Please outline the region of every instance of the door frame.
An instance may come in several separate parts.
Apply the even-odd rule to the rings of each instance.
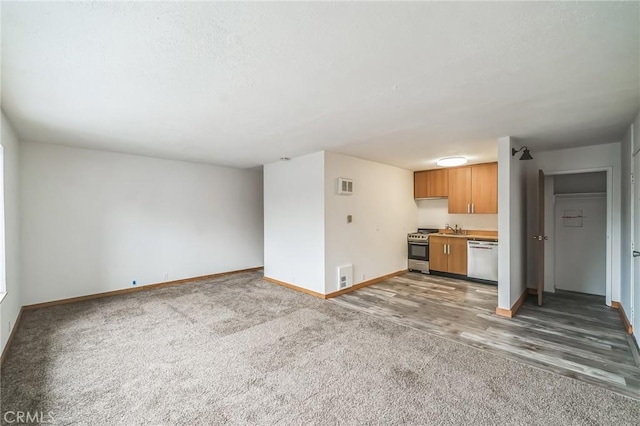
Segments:
[[[613,167],[599,167],[595,168],[564,170],[548,170],[542,169],[546,177],[559,175],[576,174],[596,172],[606,172],[607,181],[606,188],[606,265],[606,270],[605,274],[606,282],[606,291],[605,302],[607,306],[611,306],[612,299],[613,263],[612,237],[613,235]],[[555,258],[555,218],[552,223],[545,219],[545,224],[544,235],[552,236],[554,243],[553,254]],[[545,203],[545,216],[554,218],[555,214],[555,201],[552,203]],[[545,275],[549,266],[545,261]],[[546,199],[550,196],[554,198],[555,194],[549,194]],[[552,267],[555,268],[555,260]],[[555,278],[554,280],[554,289],[555,287]]]
[[[640,214],[640,212],[635,212],[635,186],[640,184],[636,179],[640,178],[639,176],[635,176],[635,170],[636,162],[640,162],[640,146],[637,150],[633,145],[635,128],[632,124],[631,129],[631,139],[632,143],[631,152],[631,172],[633,179],[630,185],[630,218],[629,216],[630,226],[631,242],[633,245],[633,250],[640,250],[640,241],[635,241],[635,214]],[[640,315],[637,311],[639,307],[634,306],[636,297],[635,292],[640,290],[636,288],[636,283],[634,259],[632,256],[630,263],[629,279],[630,297],[630,312],[626,313],[634,331],[634,335],[638,336],[637,332],[640,328]]]

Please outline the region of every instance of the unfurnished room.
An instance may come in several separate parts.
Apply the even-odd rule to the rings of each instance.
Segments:
[[[1,1],[0,272],[0,424],[132,425],[579,424],[638,425],[640,409],[640,2],[273,2]]]

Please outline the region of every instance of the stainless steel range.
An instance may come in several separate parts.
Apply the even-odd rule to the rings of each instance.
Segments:
[[[408,247],[408,267],[409,271],[418,271],[424,273],[429,273],[429,234],[438,233],[439,229],[419,228],[416,233],[410,233],[407,235]]]

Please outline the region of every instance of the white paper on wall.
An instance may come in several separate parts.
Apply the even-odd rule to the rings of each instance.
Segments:
[[[562,215],[564,227],[583,227],[583,210],[564,210],[563,217]]]

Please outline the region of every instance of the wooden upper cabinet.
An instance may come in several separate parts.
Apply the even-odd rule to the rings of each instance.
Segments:
[[[475,213],[498,213],[498,167],[497,163],[482,164],[446,169],[419,171],[414,173],[414,199],[448,197],[448,213],[464,214]]]
[[[449,213],[497,213],[498,209],[498,167],[496,162],[449,169]]]
[[[472,166],[472,181],[471,200],[473,213],[498,213],[498,168],[497,163],[489,163]]]
[[[452,168],[448,170],[448,193],[448,209],[449,213],[470,213],[471,195],[472,184],[471,186],[472,172],[471,167]]]
[[[429,189],[428,186],[428,181],[429,177],[428,175],[429,171],[420,171],[414,173],[414,198],[418,199],[421,198],[427,198]]]
[[[437,170],[431,170],[415,172],[414,175],[414,198],[419,199],[424,198],[447,197],[449,188],[448,181],[448,169],[439,169]]]
[[[432,170],[428,171],[429,181],[429,197],[447,197],[449,189],[448,181],[448,174],[449,170],[445,169],[440,169],[438,170]]]

